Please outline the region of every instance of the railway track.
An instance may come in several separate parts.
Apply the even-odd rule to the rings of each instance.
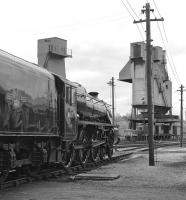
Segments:
[[[51,178],[54,178],[62,176],[69,178],[69,176],[73,176],[79,173],[86,172],[111,163],[117,162],[124,159],[128,158],[133,153],[132,149],[131,151],[116,153],[118,154],[115,153],[111,159],[107,158],[103,159],[105,160],[101,160],[94,162],[89,162],[83,165],[79,164],[75,165],[68,169],[63,167],[64,166],[58,165],[54,166],[48,169],[42,169],[40,173],[35,177],[30,177],[25,175],[23,176],[16,175],[9,173],[12,175],[11,176],[7,178],[9,179],[0,185],[0,190],[8,188],[15,187],[19,186],[19,185],[35,181],[42,180],[47,180]]]
[[[125,143],[118,145],[117,146],[118,149],[123,148],[130,148],[128,149],[132,148],[131,149],[133,148],[148,147],[148,143],[147,141],[143,142],[145,141],[141,142],[136,142],[130,143],[132,142],[128,143]],[[167,146],[180,145],[180,141],[154,141],[154,147],[157,148]],[[183,145],[186,144],[186,140],[184,139],[182,142]]]
[[[137,145],[135,146],[131,144],[132,145],[126,146],[119,145],[114,149],[118,149],[117,150],[111,159],[107,158],[103,160],[99,160],[95,162],[89,162],[83,165],[79,164],[77,164],[68,169],[60,165],[56,165],[46,169],[43,168],[40,173],[35,177],[30,177],[25,175],[18,176],[20,175],[15,174],[12,172],[11,176],[7,179],[8,180],[0,185],[0,190],[13,187],[16,187],[22,184],[28,183],[40,180],[47,180],[53,178],[61,177],[62,176],[69,179],[69,177],[76,175],[80,173],[90,171],[99,167],[113,163],[122,160],[127,159],[133,154],[137,152],[143,151],[147,151],[148,149],[148,145],[146,144]],[[164,142],[160,143],[156,143],[154,148],[158,148],[168,146],[178,145],[181,143],[177,142],[173,142],[175,143],[169,142]],[[186,144],[186,141],[183,142]]]

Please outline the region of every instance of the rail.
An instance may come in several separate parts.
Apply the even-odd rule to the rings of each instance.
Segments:
[[[117,150],[113,157],[110,160],[107,156],[104,160],[99,160],[95,162],[89,162],[83,165],[82,164],[78,164],[70,168],[65,168],[61,165],[56,165],[52,167],[45,169],[43,168],[38,176],[34,177],[30,177],[25,175],[23,176],[15,175],[13,171],[12,174],[8,179],[7,181],[0,185],[0,190],[6,189],[9,188],[16,187],[23,184],[41,180],[46,180],[55,178],[62,177],[65,179],[72,180],[71,177],[80,173],[85,172],[96,169],[102,166],[117,162],[123,160],[127,160],[133,154],[137,152],[146,151],[148,150],[147,144],[143,144],[139,145],[135,146],[129,146],[116,145],[115,148]],[[157,148],[175,145],[179,145],[181,143],[177,142],[173,142],[175,143],[169,142],[166,142],[162,143],[157,143],[154,148]],[[120,149],[123,148],[122,152],[118,149]],[[185,145],[186,144],[186,140],[184,140]]]

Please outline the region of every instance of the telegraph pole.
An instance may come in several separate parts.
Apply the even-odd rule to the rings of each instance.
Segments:
[[[181,100],[179,101],[181,101],[180,106],[180,147],[182,147],[183,143],[183,92],[186,90],[182,89],[185,87],[182,85],[180,86],[180,90],[176,90],[180,92],[181,96]]]
[[[180,114],[181,120],[181,124],[180,129],[181,135],[180,133],[181,136],[180,145],[182,148],[183,134],[183,86],[182,84],[180,88],[181,90],[181,110],[180,108],[181,112]]]
[[[114,77],[112,77],[110,81],[107,83],[111,86],[112,90],[112,122],[115,126],[115,100],[114,96],[115,92],[114,88],[115,86],[114,81]]]
[[[114,126],[115,124],[115,107],[114,94],[115,94],[114,87],[115,86],[114,83],[114,78],[113,76],[111,80],[112,90],[112,108],[113,122]]]
[[[150,19],[150,14],[151,10],[152,12],[155,10],[151,9],[150,10],[150,5],[151,4],[147,3],[146,4],[142,10],[143,11],[141,12],[146,14],[146,19],[144,20],[140,19],[139,21],[134,21],[134,23],[140,23],[145,22],[146,24],[146,69],[147,87],[147,92],[148,110],[148,134],[149,152],[149,166],[153,166],[155,165],[154,158],[154,148],[153,137],[154,123],[154,116],[152,96],[152,77],[151,58],[151,35],[151,31],[150,22],[153,21],[161,21],[165,20],[163,18],[159,19],[155,18],[156,19]]]

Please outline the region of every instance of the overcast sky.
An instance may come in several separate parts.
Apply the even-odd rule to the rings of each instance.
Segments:
[[[68,48],[73,50],[73,58],[68,58],[66,61],[67,78],[73,81],[81,83],[89,91],[98,91],[100,94],[100,98],[105,100],[110,104],[110,88],[107,83],[113,75],[117,80],[119,77],[119,72],[128,61],[130,54],[130,42],[143,41],[135,24],[133,24],[133,20],[120,0],[51,0],[34,0],[30,1],[20,0],[7,0],[1,2],[1,8],[0,17],[1,21],[0,42],[0,48],[13,54],[32,62],[37,63],[37,40],[49,37],[59,37],[68,40]],[[180,84],[186,85],[186,68],[185,64],[186,46],[186,28],[185,24],[186,14],[185,10],[186,4],[185,0],[179,0],[177,4],[169,0],[155,0],[160,13],[165,20],[164,24],[168,40],[168,44],[165,39],[163,44],[156,21],[152,23],[152,33],[153,45],[158,45],[164,47],[164,43],[169,51],[173,59],[180,81],[176,81],[169,63],[167,67],[173,84],[173,114],[179,114],[180,102],[180,94],[175,90],[179,89]],[[131,112],[132,92],[131,84],[122,82],[116,81],[116,112],[123,115]],[[143,0],[128,0],[135,11],[140,18],[145,18],[140,12],[147,1]],[[152,0],[150,0],[151,7],[155,9],[155,7]],[[160,27],[163,34],[162,23],[159,23]],[[155,10],[155,15],[159,17],[158,12]],[[122,0],[125,4],[127,0]],[[186,102],[183,107],[186,108]]]

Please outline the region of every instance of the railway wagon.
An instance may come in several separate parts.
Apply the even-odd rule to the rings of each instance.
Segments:
[[[31,176],[37,175],[43,166],[47,166],[51,164],[59,164],[64,167],[70,167],[73,163],[78,162],[84,164],[89,161],[94,161],[105,158],[105,156],[111,157],[113,152],[114,134],[114,127],[111,121],[112,117],[110,113],[109,106],[103,101],[98,99],[95,93],[87,94],[86,89],[79,84],[72,82],[56,74],[50,72],[43,68],[1,50],[0,53],[0,183],[5,181],[10,172],[19,170]]]

